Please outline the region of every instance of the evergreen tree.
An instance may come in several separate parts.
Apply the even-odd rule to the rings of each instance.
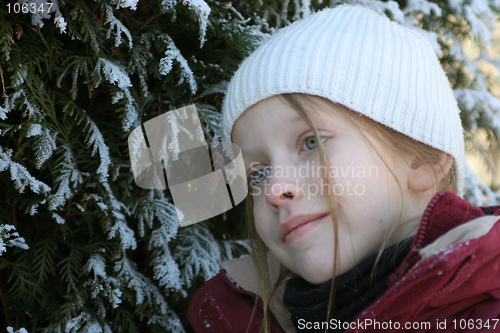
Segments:
[[[169,191],[142,189],[135,185],[130,166],[127,138],[130,131],[158,115],[186,105],[196,104],[207,139],[214,141],[222,140],[219,109],[229,80],[240,62],[275,30],[325,7],[338,6],[336,1],[263,0],[223,2],[196,0],[50,0],[21,0],[4,3],[0,9],[0,181],[2,190],[0,202],[0,329],[8,327],[7,332],[190,332],[185,315],[190,296],[205,281],[217,273],[221,261],[248,253],[248,246],[239,233],[239,215],[236,209],[202,223],[180,228]],[[490,81],[473,60],[465,55],[462,40],[472,37],[481,47],[481,59],[500,68],[499,60],[490,58],[484,46],[490,42],[496,19],[495,11],[500,3],[483,0],[438,2],[420,0],[382,1],[356,1],[424,34],[433,45],[453,86],[460,107],[468,144],[475,147],[474,129],[484,129],[497,144],[500,133],[500,104],[490,92]],[[466,199],[477,205],[499,202],[500,197],[468,170]]]

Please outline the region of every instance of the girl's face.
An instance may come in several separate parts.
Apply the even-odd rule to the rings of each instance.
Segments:
[[[258,103],[246,110],[236,122],[232,134],[232,139],[242,150],[254,204],[253,212],[256,231],[268,248],[283,265],[312,284],[322,284],[334,276],[333,258],[335,246],[332,220],[338,220],[339,245],[339,263],[337,275],[343,274],[370,255],[377,253],[392,225],[401,217],[405,227],[391,239],[391,243],[404,239],[419,221],[425,207],[403,207],[402,196],[408,193],[408,173],[405,166],[386,149],[367,133],[363,132],[339,111],[340,107],[331,105],[318,98],[314,98],[314,109],[309,112],[320,134],[330,165],[328,171],[334,184],[324,184],[320,159],[316,141],[310,127],[300,114],[278,97],[274,96]],[[329,193],[333,193],[339,208],[338,216],[331,216],[328,204]],[[369,142],[376,147],[393,171],[393,176]],[[395,176],[399,180],[403,193],[398,186]]]

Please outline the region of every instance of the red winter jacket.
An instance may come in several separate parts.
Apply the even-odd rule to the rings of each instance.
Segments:
[[[351,323],[346,333],[361,332],[500,332],[500,223],[495,223],[487,234],[451,246],[421,261],[420,251],[451,230],[467,222],[489,215],[500,216],[500,206],[477,208],[449,191],[442,191],[435,195],[426,209],[409,253],[402,264],[390,278],[386,292]],[[222,264],[221,271],[198,290],[193,297],[188,312],[188,319],[196,332],[224,333],[229,332],[246,332],[259,290],[250,257],[228,261]],[[282,304],[284,285],[281,285],[271,303],[271,329],[273,333],[296,332],[288,312]],[[261,301],[247,332],[259,332],[262,320]],[[330,329],[340,323],[330,322]],[[300,331],[307,331],[306,322]]]

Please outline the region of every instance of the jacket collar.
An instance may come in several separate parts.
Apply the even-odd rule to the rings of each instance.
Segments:
[[[438,238],[452,229],[467,222],[485,215],[485,212],[490,214],[495,210],[500,208],[500,206],[494,207],[493,206],[480,208],[473,205],[449,191],[439,191],[431,200],[425,210],[416,235],[414,239],[409,253],[403,262],[389,281],[389,287],[393,285],[398,279],[406,274],[416,263],[420,258],[419,251],[426,246],[433,242]]]
[[[228,277],[239,287],[251,293],[255,297],[257,296],[262,297],[262,291],[258,285],[257,280],[257,276],[251,256],[247,256],[243,258],[230,260],[221,263],[221,267],[226,271]],[[286,332],[295,332],[295,328],[293,325],[290,314],[283,304],[283,298],[285,287],[285,283],[282,283],[277,289],[274,296],[271,301],[270,305],[270,309],[282,327]],[[269,253],[268,260],[270,274],[273,284],[277,281],[281,264],[273,255]]]

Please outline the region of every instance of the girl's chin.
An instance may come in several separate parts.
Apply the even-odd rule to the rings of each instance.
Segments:
[[[320,277],[317,275],[313,276],[309,274],[307,276],[303,277],[302,278],[311,284],[316,286],[320,286],[332,279],[332,276],[328,277],[328,275],[326,275],[322,278],[318,278]]]
[[[324,266],[323,268],[311,269],[308,270],[299,274],[298,275],[305,280],[310,283],[314,285],[321,285],[328,281],[332,279],[333,275],[334,274],[330,271],[325,271],[325,270]]]

